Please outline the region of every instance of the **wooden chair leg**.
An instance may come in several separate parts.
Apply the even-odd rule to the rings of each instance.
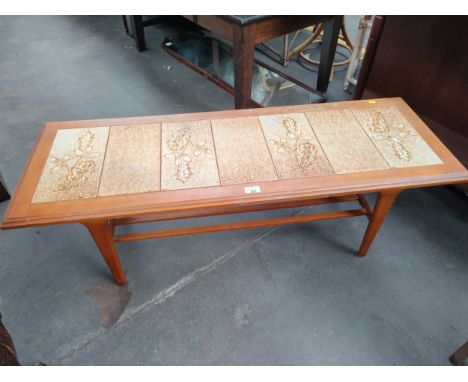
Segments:
[[[379,193],[378,199],[377,200],[371,217],[363,239],[360,247],[358,255],[361,256],[365,256],[386,216],[396,198],[400,192],[400,190],[396,191],[388,191]]]
[[[98,223],[91,223],[83,224],[86,226],[94,240],[108,266],[117,284],[122,285],[126,284],[126,278],[121,266],[121,265],[113,240],[113,228],[110,221],[106,222]]]

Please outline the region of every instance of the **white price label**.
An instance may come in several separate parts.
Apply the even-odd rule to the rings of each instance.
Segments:
[[[260,186],[249,186],[244,188],[246,194],[259,193],[261,192]]]

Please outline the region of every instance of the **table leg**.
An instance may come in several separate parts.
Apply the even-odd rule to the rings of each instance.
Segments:
[[[317,83],[317,91],[326,92],[327,90],[331,72],[341,26],[343,20],[343,16],[334,16],[323,24],[323,33],[321,50]]]
[[[113,240],[113,228],[110,221],[106,222],[94,223],[88,223],[84,224],[88,229],[101,253],[109,268],[118,285],[124,285],[126,281],[125,275],[122,269],[121,265]]]
[[[359,256],[365,256],[375,237],[387,214],[396,198],[400,192],[400,190],[396,191],[390,191],[380,192],[367,228],[358,253]]]
[[[130,20],[131,24],[133,37],[135,41],[136,47],[139,52],[145,51],[146,50],[146,46],[143,22],[143,16],[139,15],[134,16],[133,14],[131,17],[130,15]]]
[[[254,57],[254,50],[255,46],[254,41],[254,25],[244,26],[239,26],[235,25],[233,28],[233,45],[234,67],[235,109],[244,109],[252,106],[251,101],[252,80]]]

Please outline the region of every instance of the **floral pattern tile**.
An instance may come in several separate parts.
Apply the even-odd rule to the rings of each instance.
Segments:
[[[109,130],[109,127],[94,127],[92,128],[83,128],[58,130],[44,167],[32,201],[34,203],[81,199],[95,197],[97,193]]]
[[[210,121],[208,120],[195,121],[176,123],[164,123],[162,127],[162,182],[162,190],[180,189],[213,186],[219,185],[219,179]]]
[[[352,111],[359,122],[391,167],[396,168],[438,164],[443,163],[440,159],[401,114],[395,106],[387,106],[383,107],[379,107],[356,109]]]
[[[280,179],[299,178],[333,174],[333,170],[330,165],[323,151],[304,114],[302,113],[259,116],[264,135],[265,135],[269,149]]]

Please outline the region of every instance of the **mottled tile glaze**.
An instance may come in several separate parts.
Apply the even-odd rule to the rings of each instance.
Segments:
[[[355,116],[390,166],[395,168],[439,164],[443,163],[440,159],[401,114],[396,106],[381,106],[377,107],[351,110]]]
[[[388,165],[373,143],[359,124],[351,111],[347,109],[342,110],[328,110],[305,113],[326,155],[334,170],[338,174],[376,170],[389,169]]]
[[[97,193],[108,135],[110,127],[95,127],[91,128],[64,129],[58,130],[41,175],[39,182],[32,200],[33,203],[81,199],[95,197]]]
[[[109,138],[98,195],[105,196],[154,191],[160,190],[160,124],[145,124],[143,125],[112,126],[110,130]]]
[[[280,179],[299,178],[333,174],[333,171],[323,151],[304,114],[302,113],[296,113],[292,114],[287,114],[259,116],[263,132],[266,138],[269,149]]]
[[[212,120],[213,133],[217,156],[221,185],[249,183],[259,181],[277,180],[278,177],[265,141],[258,117],[243,117],[241,118]]]
[[[220,185],[210,120],[203,120],[201,121],[195,121],[175,123],[163,123],[162,128],[162,150],[161,183],[163,190],[180,189],[213,186]]]

